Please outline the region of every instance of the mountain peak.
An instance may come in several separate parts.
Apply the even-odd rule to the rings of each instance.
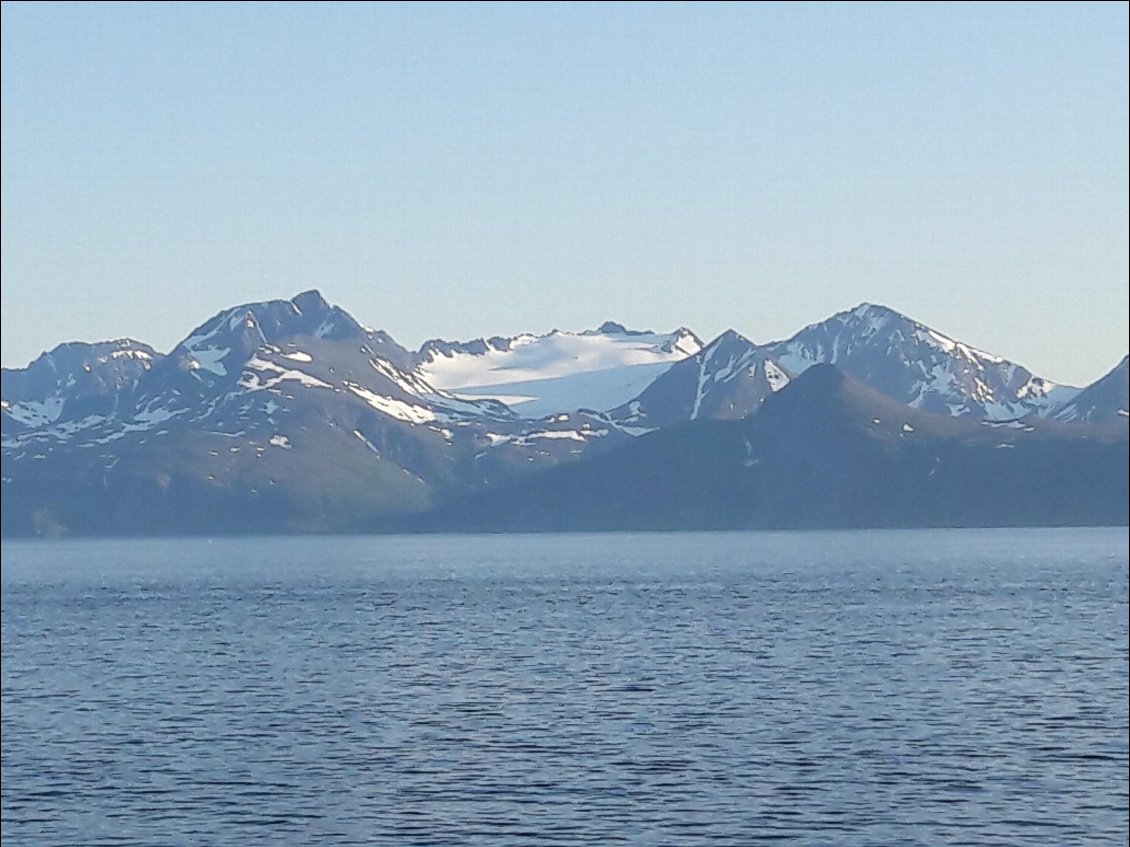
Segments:
[[[866,302],[859,303],[855,308],[836,315],[843,324],[864,324],[873,332],[893,324],[896,326],[917,325],[917,323],[903,314],[885,305]]]
[[[597,333],[608,334],[614,334],[621,335],[628,334],[627,328],[622,324],[609,320],[601,324],[597,329]]]
[[[710,348],[716,348],[721,346],[735,343],[752,347],[754,343],[740,333],[733,329],[727,329],[706,346]]]
[[[315,313],[321,314],[330,310],[331,306],[317,289],[311,289],[302,292],[294,296],[290,301],[301,314],[305,315]]]
[[[873,303],[866,301],[862,301],[854,308],[849,311],[858,317],[863,317],[871,315],[898,315],[902,318],[902,315],[886,305]]]
[[[128,338],[109,341],[63,343],[40,355],[25,368],[3,370],[2,390],[7,426],[9,417],[26,426],[43,426],[91,415],[105,414],[115,405],[117,395],[132,386],[138,378],[164,357],[148,345]]]

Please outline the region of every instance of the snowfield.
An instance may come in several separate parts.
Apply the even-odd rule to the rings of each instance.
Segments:
[[[703,348],[700,340],[686,328],[667,334],[629,332],[602,328],[579,333],[555,331],[543,336],[528,335],[456,346],[451,352],[426,347],[420,352],[425,358],[415,372],[433,387],[470,399],[494,399],[511,406],[522,417],[537,418],[560,412],[581,409],[607,410],[633,399],[654,379],[673,364],[698,353]]]

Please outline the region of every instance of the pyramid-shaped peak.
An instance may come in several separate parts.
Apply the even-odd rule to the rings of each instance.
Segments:
[[[752,341],[733,329],[727,329],[706,346],[711,349],[715,349],[737,345],[739,346],[752,347],[756,346]]]

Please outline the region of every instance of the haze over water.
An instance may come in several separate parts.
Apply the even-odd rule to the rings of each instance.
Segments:
[[[1128,531],[1120,529],[174,540],[7,543],[3,545],[2,837],[6,847],[23,844],[746,844],[778,839],[790,844],[1125,844],[1127,839]]]

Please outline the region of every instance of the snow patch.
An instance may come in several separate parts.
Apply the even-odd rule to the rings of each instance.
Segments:
[[[381,395],[353,383],[346,383],[346,387],[376,410],[399,420],[415,424],[435,421],[437,417],[435,413],[424,407],[412,404],[387,396]]]
[[[777,364],[770,359],[764,359],[764,370],[766,379],[772,391],[777,392],[789,384],[790,380],[788,376]]]
[[[532,441],[539,440],[566,440],[583,442],[591,438],[599,438],[607,436],[609,429],[560,430],[545,430],[527,433],[513,440],[515,444],[529,446]]]
[[[305,386],[332,389],[331,385],[302,371],[287,369],[254,356],[246,367],[256,370],[276,374],[262,382],[257,374],[245,372],[239,384],[250,391],[269,389],[284,381],[296,381]]]
[[[922,327],[918,334],[919,339],[927,342],[931,341],[945,352],[952,355],[956,354],[976,365],[979,369],[983,369],[983,363],[987,362],[996,365],[1003,364],[1005,360],[993,354],[973,348],[926,327]]]
[[[585,438],[581,431],[571,430],[563,430],[561,431],[543,431],[530,433],[522,438],[527,439],[567,439],[584,442]]]
[[[131,422],[125,424],[122,428],[123,433],[149,430],[160,424],[188,411],[187,409],[181,409],[174,411],[162,407],[151,409],[144,409],[135,414]]]
[[[353,432],[354,436],[358,438],[370,451],[379,456],[380,455],[379,451],[363,433],[355,429]]]
[[[637,365],[522,382],[513,382],[443,390],[458,398],[466,400],[493,400],[506,404],[524,419],[537,420],[566,411],[575,411],[582,408],[602,411],[614,408],[639,396],[652,381],[671,366],[665,363]]]
[[[211,331],[200,334],[194,334],[183,341],[181,346],[191,353],[195,351],[197,347],[201,346],[222,331],[223,327],[222,321]]]
[[[63,398],[56,396],[40,401],[24,401],[8,407],[9,414],[17,421],[29,427],[37,427],[55,422],[62,412],[64,405]]]
[[[115,359],[122,358],[129,358],[144,361],[148,361],[152,360],[152,355],[146,351],[131,349],[119,349],[111,352],[110,357]]]
[[[983,420],[981,424],[995,428],[1003,428],[1023,430],[1030,428],[1020,421],[1016,420],[999,421],[997,420]]]
[[[692,420],[697,419],[705,394],[707,375],[707,365],[717,351],[717,346],[708,348],[699,361],[699,371],[697,380],[695,397],[690,416]]]
[[[221,360],[231,352],[229,347],[192,349],[189,366],[194,370],[201,368],[219,376],[227,376],[227,370]]]

